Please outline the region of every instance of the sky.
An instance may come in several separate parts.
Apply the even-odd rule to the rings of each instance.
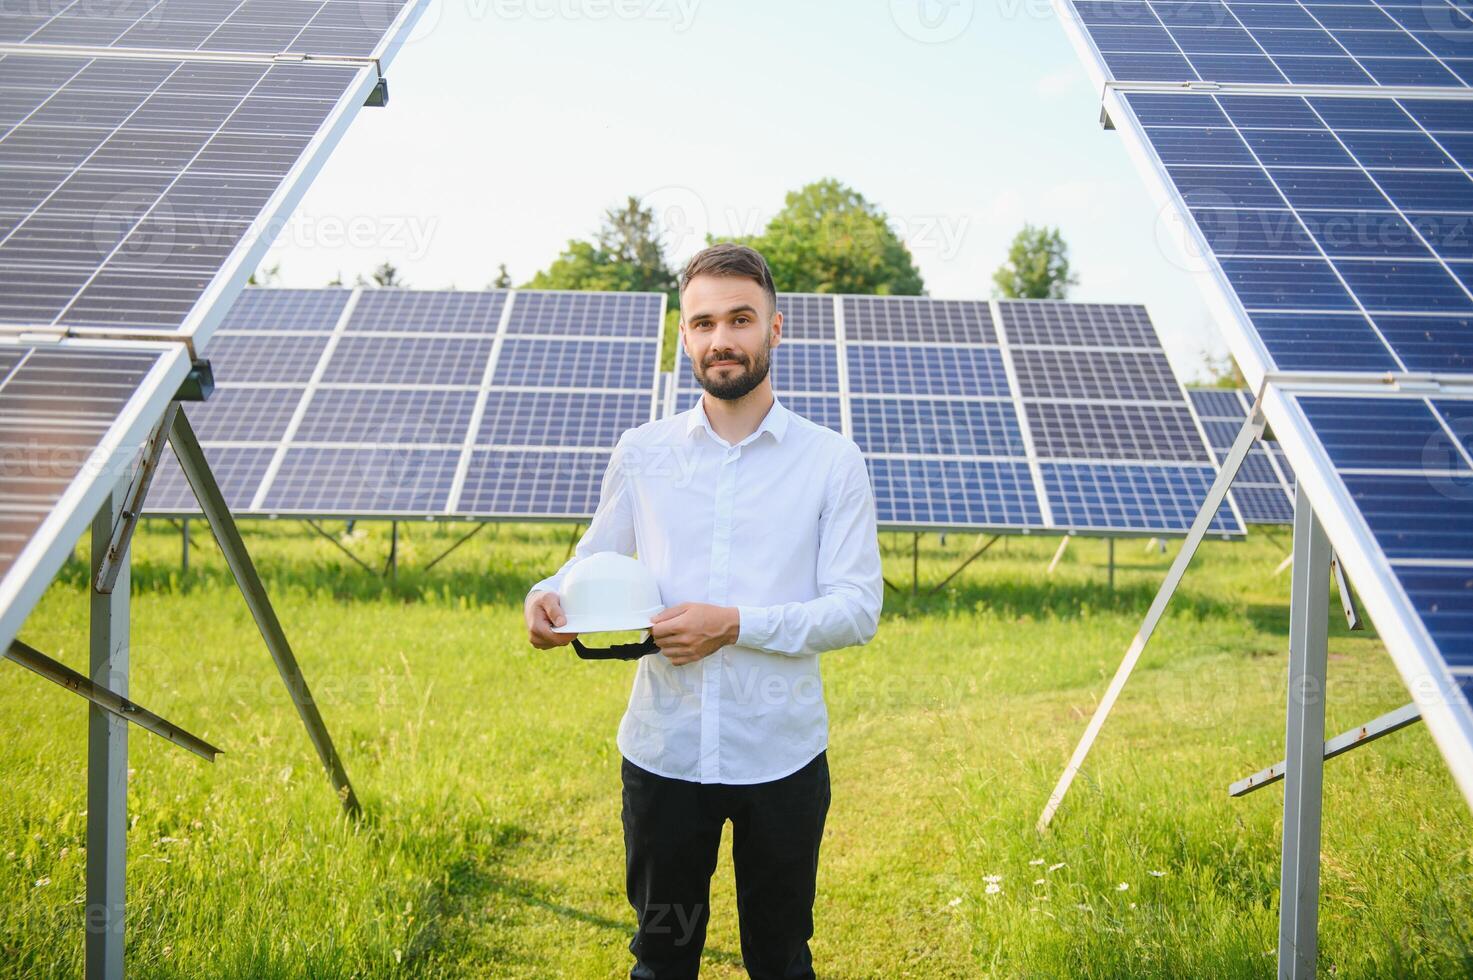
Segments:
[[[361,111],[263,263],[280,266],[282,286],[322,286],[341,273],[346,282],[390,260],[412,287],[483,289],[504,261],[518,283],[550,264],[570,239],[592,237],[604,211],[634,194],[654,209],[675,264],[700,247],[706,236],[758,233],[789,192],[819,178],[837,177],[885,211],[913,254],[931,296],[986,299],[1012,236],[1027,222],[1060,227],[1079,278],[1071,300],[1146,303],[1181,379],[1204,376],[1203,357],[1226,352],[1201,291],[1200,274],[1172,243],[1175,224],[1149,196],[1118,135],[1099,126],[1099,98],[1048,0],[434,0],[387,71],[390,105]]]

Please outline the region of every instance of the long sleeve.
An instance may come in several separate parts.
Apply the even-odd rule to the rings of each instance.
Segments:
[[[527,595],[540,591],[560,592],[562,580],[570,568],[580,560],[594,553],[612,551],[628,555],[634,555],[636,540],[633,515],[632,490],[623,458],[632,429],[624,432],[616,443],[601,483],[600,498],[595,514],[584,535],[580,538],[573,555],[552,575],[534,584]]]
[[[883,600],[883,579],[878,540],[875,502],[862,455],[852,444],[831,475],[820,519],[817,582],[820,595],[812,600],[765,606],[738,606],[740,624],[737,645],[793,656],[807,656],[839,648],[867,643],[876,633]]]

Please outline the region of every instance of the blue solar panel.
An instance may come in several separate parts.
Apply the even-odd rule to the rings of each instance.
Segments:
[[[987,302],[939,300],[916,297],[843,296],[844,334],[852,342],[914,342],[960,344],[994,344],[998,341]]]
[[[1122,528],[1166,534],[1183,534],[1189,529],[1215,476],[1211,468],[1190,466],[1062,463],[1046,462],[1042,464],[1043,480],[1057,526],[1077,530],[1113,530]],[[1225,503],[1209,527],[1212,532],[1231,533],[1240,526]]]
[[[348,332],[389,331],[494,335],[498,330],[507,293],[500,291],[470,292],[386,289],[363,291],[345,328]]]
[[[1283,84],[1329,84],[1353,86],[1433,86],[1466,87],[1473,76],[1473,58],[1465,41],[1473,27],[1465,5],[1444,0],[1400,4],[1287,2],[1145,2],[1141,0],[1075,0],[1073,5],[1101,61],[1112,78],[1123,81],[1202,81]]]
[[[232,511],[244,511],[248,509],[274,454],[274,449],[266,447],[207,446],[202,449],[227,504]],[[162,454],[159,467],[150,485],[145,509],[152,514],[190,514],[199,512],[199,506],[170,447]],[[192,417],[195,406],[186,406],[186,415]]]
[[[492,338],[477,336],[458,338],[431,336],[405,337],[382,337],[359,335],[343,335],[331,353],[321,380],[330,384],[424,384],[477,386],[481,382],[493,342]]]
[[[545,391],[493,391],[487,393],[483,417],[475,441],[477,445],[542,447],[584,447],[592,449],[606,449],[612,446],[623,432],[650,420],[651,399],[648,392],[614,392],[600,393]]]
[[[808,294],[789,294],[779,293],[778,298],[778,309],[783,315],[782,336],[785,341],[804,340],[831,341],[835,339],[834,297]]]
[[[416,445],[439,444],[463,444],[476,398],[476,392],[469,390],[396,390],[352,388],[319,388],[311,396],[293,438],[293,443],[340,443]]]
[[[1011,401],[964,401],[956,399],[894,399],[856,397],[850,400],[854,440],[864,452],[915,455],[985,456],[1026,456],[1015,409]]]
[[[336,325],[351,296],[351,291],[344,289],[248,289],[243,290],[220,323],[218,330],[221,334],[237,331],[306,331],[330,333]],[[212,346],[211,355],[216,355]]]
[[[457,513],[494,516],[542,515],[547,517],[585,518],[596,511],[602,478],[607,470],[611,454],[607,452],[546,451],[535,453],[495,450],[475,450],[472,455]]]
[[[398,448],[333,448],[289,447],[266,493],[263,509],[269,512],[353,515],[400,514],[409,516],[440,513],[447,507],[460,450]]]
[[[1117,402],[1147,400],[1182,403],[1181,391],[1163,351],[1152,351],[1022,349],[1013,351],[1013,360],[1021,396],[1027,398],[1097,399]]]
[[[209,401],[189,405],[188,416],[201,443],[226,442],[279,442],[306,388],[284,387],[262,388],[218,386]]]
[[[877,509],[878,522],[887,525],[1013,529],[1044,526],[1035,488],[1028,464],[950,459],[871,457],[867,458]]]
[[[599,337],[626,337],[654,339],[662,325],[663,295],[651,293],[585,293],[562,291],[519,291],[507,328],[508,335],[545,335]]]
[[[1473,182],[1448,147],[1452,137],[1473,129],[1473,101],[1451,107],[1421,99],[1349,99],[1333,97],[1133,94],[1125,96],[1185,203],[1276,366],[1283,370],[1469,371],[1473,318],[1473,235]],[[1188,162],[1179,148],[1196,143],[1201,151]]]
[[[850,344],[847,348],[848,372],[851,391],[855,394],[896,394],[926,396],[995,396],[1008,397],[1010,393],[1000,351],[996,348],[920,345]]]
[[[546,339],[508,336],[503,342],[492,380],[494,387],[510,386],[572,388],[630,388],[630,379],[652,379],[657,368],[657,341]],[[650,391],[651,381],[644,386]]]

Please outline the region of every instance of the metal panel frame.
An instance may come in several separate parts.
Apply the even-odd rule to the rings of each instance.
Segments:
[[[191,362],[183,345],[176,343],[132,343],[125,346],[129,351],[156,351],[159,359],[99,443],[99,447],[44,520],[0,582],[0,648],[8,647],[37,601],[46,590],[97,511],[112,492],[119,465],[140,453],[152,430],[190,370]],[[120,350],[120,344],[67,338],[56,342],[58,348],[99,351]]]

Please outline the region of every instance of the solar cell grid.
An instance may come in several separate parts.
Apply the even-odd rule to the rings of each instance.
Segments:
[[[567,517],[585,518],[596,511],[602,478],[608,467],[610,453],[554,451],[527,453],[478,448],[472,455],[458,511],[469,514],[497,516],[508,515],[538,515],[550,518]]]
[[[7,95],[0,125],[0,167],[8,193],[0,195],[0,326],[173,332],[204,312],[196,306],[235,249],[250,238],[252,226],[319,129],[367,69],[321,66],[253,64],[201,65],[165,58],[61,58],[13,53],[0,55],[0,83]]]
[[[933,345],[849,344],[847,348],[848,374],[851,391],[856,394],[899,394],[925,396],[1004,397],[1010,394],[1000,351],[994,347],[948,347]]]
[[[784,315],[782,334],[784,341],[803,340],[831,341],[835,339],[835,297],[809,294],[789,294],[779,293],[778,298],[778,308]]]
[[[552,335],[598,337],[624,337],[652,339],[650,329],[662,326],[661,313],[663,298],[658,294],[634,293],[584,293],[549,291],[519,291],[507,327],[507,335]]]
[[[947,399],[895,399],[856,397],[851,400],[851,415],[855,442],[862,451],[911,455],[1009,456],[1020,457],[1026,455],[1013,404],[1007,401],[972,402]]]
[[[481,336],[454,338],[435,336],[387,337],[343,334],[328,359],[322,383],[373,384],[460,385],[475,387],[481,382],[493,342],[493,338]]]
[[[883,525],[998,528],[1011,529],[1042,526],[1043,522],[1031,473],[1026,463],[867,456],[878,520]]]
[[[370,289],[362,292],[344,329],[350,333],[373,332],[412,332],[493,335],[497,333],[507,294],[498,291],[469,292],[393,289]]]
[[[473,390],[404,390],[319,388],[311,395],[300,424],[293,436],[293,443],[361,443],[385,445],[463,444],[476,396]]]
[[[1147,532],[1154,528],[1164,533],[1180,533],[1190,526],[1215,476],[1210,467],[1043,462],[1041,466],[1045,486],[1056,523],[1070,528],[1111,530],[1123,527]],[[1216,532],[1232,532],[1239,524],[1225,502],[1209,527]]]
[[[1027,399],[1091,399],[1115,402],[1148,400],[1179,402],[1182,394],[1163,352],[1118,352],[1114,351],[1033,349],[1024,348],[1013,351],[1013,362],[1021,395]]]
[[[1043,301],[1000,301],[999,305],[1007,328],[1008,342],[1014,346],[1052,345],[1159,349],[1159,342],[1144,307],[1129,305],[1083,304]]]
[[[477,445],[582,447],[604,449],[613,446],[623,431],[650,420],[650,398],[646,392],[609,392],[501,391],[493,390],[487,394],[484,413],[475,441]]]
[[[1132,94],[1125,99],[1167,165],[1166,170],[1278,368],[1289,370],[1473,370],[1466,339],[1473,334],[1473,181],[1461,163],[1463,130],[1473,128],[1473,102],[1434,110],[1428,100],[1304,98],[1297,95],[1219,96]],[[1200,154],[1188,162],[1173,147],[1202,140]]]
[[[842,297],[845,336],[851,343],[872,342],[905,342],[959,344],[995,344],[997,339],[989,304],[982,301],[936,300],[920,297],[846,296]]]
[[[0,41],[39,45],[74,45],[121,48],[146,48],[185,51],[293,53],[318,55],[369,56],[379,49],[384,35],[405,4],[398,0],[147,0],[80,0],[27,6],[0,20]]]
[[[657,369],[657,345],[655,341],[548,339],[521,337],[509,337],[503,340],[492,380],[493,386],[513,386],[567,388],[628,388],[631,378],[651,379]]]
[[[1449,0],[1428,0],[1422,3],[1145,2],[1141,0],[1075,0],[1074,7],[1107,72],[1118,81],[1196,81],[1363,86],[1441,86],[1464,89],[1473,77],[1468,41],[1473,29],[1466,6]]]
[[[289,447],[266,493],[263,510],[277,512],[424,515],[444,511],[460,454],[459,449],[378,448],[322,448],[310,447]],[[328,506],[324,506],[324,488],[331,488]]]
[[[1038,455],[1043,458],[1134,460],[1166,460],[1211,462],[1189,410],[1185,405],[1092,404],[1037,402],[1028,405],[1030,426]]]

